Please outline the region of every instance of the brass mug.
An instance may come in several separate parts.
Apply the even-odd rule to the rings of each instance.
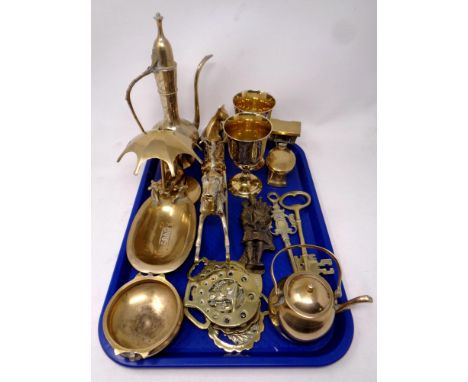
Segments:
[[[272,127],[270,120],[259,114],[253,113],[241,112],[226,119],[223,126],[225,134],[227,138],[228,152],[235,165],[243,171],[235,176],[229,181],[229,189],[234,195],[247,198],[252,195],[258,194],[262,188],[262,182],[254,175],[249,172],[262,168],[265,162],[264,157],[267,141],[271,133]]]
[[[271,114],[276,102],[275,98],[273,96],[266,92],[258,90],[245,90],[238,93],[233,97],[233,102],[236,113],[245,112],[250,112],[260,114],[267,118],[271,118]]]

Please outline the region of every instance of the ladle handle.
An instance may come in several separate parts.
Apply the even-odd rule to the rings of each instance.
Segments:
[[[274,273],[274,264],[278,256],[282,253],[291,249],[298,248],[315,249],[325,253],[335,262],[338,268],[338,280],[336,290],[334,291],[334,295],[336,299],[341,297],[341,287],[342,275],[341,268],[340,264],[338,260],[332,252],[325,248],[317,245],[309,244],[298,244],[296,245],[286,246],[275,254],[272,261],[270,268],[270,272],[273,283],[274,284],[275,292],[277,295],[279,294],[277,282]]]

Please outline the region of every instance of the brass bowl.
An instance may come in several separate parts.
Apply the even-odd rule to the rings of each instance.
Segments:
[[[135,278],[121,287],[114,295],[106,307],[103,319],[103,326],[105,337],[113,348],[116,355],[120,355],[133,360],[143,359],[154,355],[162,350],[169,344],[179,331],[183,317],[183,309],[182,302],[175,288],[162,276],[145,276],[138,274]]]
[[[150,196],[141,206],[135,217],[130,230],[126,246],[128,259],[133,267],[140,272],[157,274],[168,273],[178,268],[188,257],[194,242],[196,230],[196,211],[193,203],[186,197],[174,201],[161,199],[156,205]]]

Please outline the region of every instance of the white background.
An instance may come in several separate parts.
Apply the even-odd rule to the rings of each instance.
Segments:
[[[336,381],[374,381],[376,377],[376,308],[378,300],[376,289],[376,3],[370,0],[337,1],[217,1],[176,2],[172,1],[153,1],[93,0],[92,7],[92,373],[95,381],[152,380],[170,376],[172,380],[202,379],[210,381],[221,377],[225,380],[240,380],[255,375],[256,379],[280,381],[294,373],[295,381],[327,376]],[[232,111],[231,99],[236,92],[248,88],[268,90],[277,100],[274,117],[302,121],[302,136],[297,141],[306,152],[334,249],[342,262],[347,295],[371,294],[377,303],[354,308],[355,336],[349,352],[334,365],[318,369],[296,369],[170,370],[130,370],[114,364],[102,351],[97,336],[98,319],[140,179],[132,174],[136,159],[130,154],[118,165],[116,159],[129,140],[139,132],[124,99],[127,84],[149,65],[152,45],[157,32],[152,18],[157,10],[163,14],[165,34],[171,42],[178,67],[179,104],[181,117],[193,119],[193,78],[197,63],[207,53],[215,54],[201,74],[199,91],[202,129],[220,104],[225,104]],[[162,115],[153,77],[148,77],[135,87],[133,101],[144,126],[149,129]]]
[[[0,167],[3,182],[0,191],[0,223],[2,258],[0,327],[2,336],[0,377],[8,381],[85,381],[91,378],[91,356],[96,355],[90,342],[96,334],[95,312],[91,312],[91,131],[90,126],[91,12],[89,2],[65,2],[61,0],[1,2],[0,42],[3,54],[0,75],[1,134]],[[466,377],[466,345],[468,338],[466,327],[466,217],[468,213],[468,186],[466,165],[468,161],[466,95],[468,84],[468,55],[465,47],[468,31],[466,2],[455,0],[395,0],[378,3],[378,16],[378,197],[378,366],[378,381],[464,381]],[[310,379],[335,380],[333,368],[306,371]],[[246,370],[223,376],[226,380],[264,376],[264,370]],[[149,370],[143,378],[174,377],[175,372]],[[292,370],[274,370],[277,381],[295,377]],[[190,380],[194,370],[182,371],[184,378]],[[205,370],[206,380],[212,380],[215,373]],[[142,380],[134,374],[128,373],[127,380]],[[352,277],[349,282],[362,280]]]

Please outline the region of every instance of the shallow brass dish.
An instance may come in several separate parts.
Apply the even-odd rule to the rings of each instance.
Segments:
[[[143,203],[135,217],[130,230],[127,242],[127,256],[132,266],[140,272],[158,274],[171,272],[179,267],[188,257],[194,241],[196,230],[196,212],[193,203],[186,197],[174,200],[165,200],[161,198],[158,203],[154,203],[151,197]]]
[[[135,278],[121,287],[114,295],[108,304],[103,317],[103,327],[106,338],[113,348],[116,355],[120,355],[133,360],[143,359],[154,355],[162,350],[169,344],[179,331],[183,317],[183,309],[182,302],[175,288],[162,276],[143,275],[138,274]]]

